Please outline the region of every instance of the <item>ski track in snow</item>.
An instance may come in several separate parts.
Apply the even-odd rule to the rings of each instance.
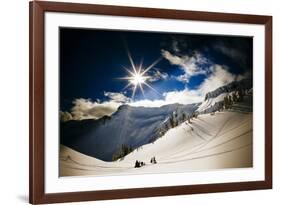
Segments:
[[[185,122],[174,128],[169,130],[165,135],[154,142],[140,147],[122,159],[114,162],[107,162],[84,155],[69,148],[61,145],[60,152],[60,176],[99,175],[116,175],[133,174],[156,173],[180,172],[229,168],[239,168],[252,167],[252,113],[226,112],[219,112],[214,115],[206,114],[199,115],[197,119],[193,119],[190,124]],[[136,160],[142,161],[147,164],[140,168],[134,168]],[[158,164],[151,164],[150,159],[155,156]]]

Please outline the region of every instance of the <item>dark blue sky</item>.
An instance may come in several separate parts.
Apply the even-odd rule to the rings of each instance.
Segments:
[[[98,99],[102,101],[107,100],[103,92],[124,92],[129,98],[131,95],[131,89],[122,90],[128,83],[128,81],[117,79],[128,75],[128,73],[123,67],[131,68],[130,62],[126,51],[127,46],[137,66],[143,58],[143,67],[147,67],[162,55],[163,50],[168,51],[173,55],[178,57],[193,56],[194,52],[198,52],[209,62],[199,63],[195,64],[203,70],[208,68],[214,64],[224,65],[228,67],[229,72],[237,75],[239,74],[252,73],[252,38],[248,37],[234,37],[202,35],[163,33],[99,30],[72,28],[60,28],[59,34],[60,38],[60,110],[70,110],[73,100],[80,98],[90,99],[95,102]],[[180,69],[180,65],[173,64],[167,59],[163,58],[148,74],[152,75],[156,70],[169,77],[148,83],[160,93],[158,94],[149,89],[145,89],[145,97],[151,99],[161,99],[163,93],[175,90],[181,90],[185,88],[194,89],[200,85],[209,74],[208,73],[195,75],[190,77],[188,82],[179,81],[176,77],[184,74],[184,70]],[[137,90],[135,100],[144,98],[140,90]]]

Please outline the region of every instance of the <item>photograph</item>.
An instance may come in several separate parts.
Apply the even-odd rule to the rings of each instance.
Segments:
[[[59,34],[59,176],[95,176],[173,173],[249,168],[253,167],[253,39],[251,36],[218,35],[140,31],[60,27]]]
[[[29,1],[29,184],[29,203],[35,204],[61,203],[198,194],[272,189],[273,156],[272,147],[272,96],[273,16],[249,12],[238,13],[217,11],[210,8],[201,10],[187,8],[173,9],[169,6],[165,8],[94,4],[89,3]]]

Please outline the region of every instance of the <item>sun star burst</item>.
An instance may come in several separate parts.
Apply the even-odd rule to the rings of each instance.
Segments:
[[[130,83],[131,83],[136,86],[137,85],[139,85],[145,82],[146,78],[146,76],[142,76],[141,74],[137,73],[133,75],[131,81],[130,79]]]
[[[127,50],[128,57],[131,65],[131,69],[129,69],[125,67],[124,68],[128,73],[129,75],[118,79],[127,80],[128,80],[128,84],[126,85],[124,89],[126,89],[130,87],[132,88],[132,99],[133,99],[138,88],[140,89],[144,97],[144,90],[143,85],[144,85],[154,91],[158,94],[158,93],[147,81],[153,77],[148,75],[147,76],[147,72],[157,64],[162,58],[160,58],[158,59],[149,66],[145,68],[142,65],[142,60],[140,64],[137,69],[129,51]]]

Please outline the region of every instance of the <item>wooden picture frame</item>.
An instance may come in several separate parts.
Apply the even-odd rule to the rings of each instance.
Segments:
[[[97,5],[87,4],[65,3],[38,1],[34,1],[29,4],[30,36],[29,34],[30,50],[29,58],[30,66],[30,97],[29,112],[30,118],[29,161],[29,197],[30,203],[34,204],[98,200],[144,197],[205,193],[265,189],[272,189],[272,16],[267,16],[208,12],[190,11],[159,9],[127,7]],[[265,171],[265,179],[260,181],[203,184],[155,187],[107,190],[89,191],[62,193],[45,193],[45,180],[44,159],[46,151],[44,146],[45,132],[45,113],[44,109],[45,103],[45,61],[44,54],[45,50],[44,35],[44,16],[46,12],[57,12],[119,16],[134,17],[165,19],[188,20],[214,22],[237,23],[261,25],[265,26],[265,48],[264,52],[265,58],[265,127],[265,142],[264,146],[265,152]]]

